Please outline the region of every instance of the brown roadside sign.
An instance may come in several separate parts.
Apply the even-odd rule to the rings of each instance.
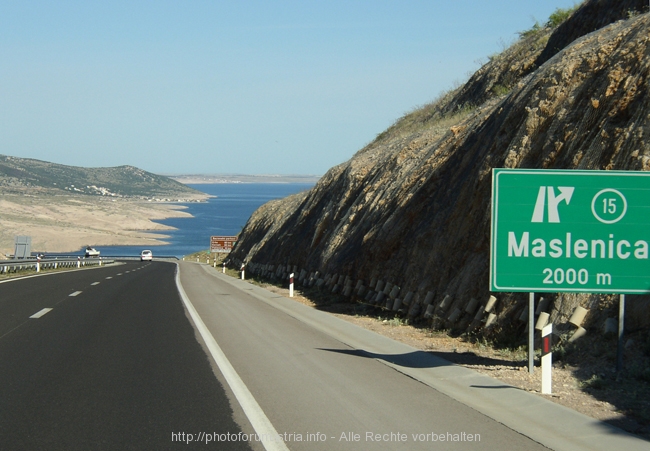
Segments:
[[[238,238],[237,236],[211,236],[210,241],[210,253],[230,253],[234,245]]]

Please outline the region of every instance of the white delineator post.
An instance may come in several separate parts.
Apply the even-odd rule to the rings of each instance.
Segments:
[[[78,257],[77,266],[77,268],[80,268],[81,264],[81,259],[82,258]]]
[[[37,256],[36,269],[37,274],[39,271],[40,273],[40,263],[41,259],[40,256]]]
[[[552,323],[543,327],[542,332],[542,355],[541,359],[542,381],[542,394],[552,394],[552,354],[551,350],[552,346],[551,340],[552,332]]]
[[[226,266],[225,261],[223,264],[222,273],[225,274]]]
[[[292,297],[293,297],[294,287],[294,273],[291,273],[289,277],[289,296]]]
[[[245,280],[245,266],[243,263],[241,266],[241,280]]]

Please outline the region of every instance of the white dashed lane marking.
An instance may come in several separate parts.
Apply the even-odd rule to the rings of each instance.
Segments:
[[[112,279],[112,276],[108,276],[110,277],[106,277],[106,280]]]
[[[95,286],[101,283],[99,282],[95,282],[91,284],[91,286]]]
[[[46,314],[52,310],[52,308],[43,308],[43,309],[29,317],[35,319],[36,319],[41,317]]]
[[[77,296],[82,293],[82,291],[76,291],[72,293],[68,296],[73,297]]]

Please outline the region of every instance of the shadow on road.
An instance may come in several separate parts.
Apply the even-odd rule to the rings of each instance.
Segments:
[[[403,354],[379,354],[357,349],[332,349],[318,348],[319,350],[350,355],[358,357],[377,359],[400,366],[412,368],[431,368],[454,365],[452,363],[429,353],[422,351],[415,351]]]

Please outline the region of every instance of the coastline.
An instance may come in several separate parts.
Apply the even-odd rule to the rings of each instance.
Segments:
[[[121,199],[72,195],[52,195],[40,196],[18,195],[3,195],[0,201],[0,253],[7,255],[14,253],[15,236],[30,236],[32,241],[31,248],[33,252],[74,252],[86,246],[153,245],[167,245],[165,231],[175,229],[153,221],[181,217],[192,217],[185,210],[185,206],[169,202],[151,202],[133,199]]]
[[[195,174],[193,175],[169,175],[170,178],[186,185],[199,184],[222,184],[259,183],[303,183],[316,184],[321,177],[316,175],[255,175],[233,174]]]

